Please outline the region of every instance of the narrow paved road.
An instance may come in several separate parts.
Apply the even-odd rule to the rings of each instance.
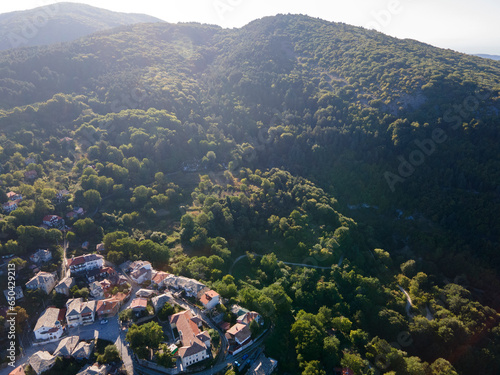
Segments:
[[[278,262],[281,262],[287,265],[296,266],[302,267],[319,269],[330,270],[332,269],[332,266],[317,266],[309,264],[288,262],[278,260]],[[235,265],[241,260],[247,257],[246,253],[245,255],[242,255],[235,259],[235,260],[231,266],[228,274],[232,274],[232,271]],[[250,253],[254,256],[259,257],[263,257],[263,255],[258,254],[254,253]],[[343,260],[343,255],[338,265],[339,266],[340,266]]]
[[[406,307],[406,313],[409,318],[413,318],[413,314],[411,312],[411,308],[413,305],[411,298],[407,291],[404,289],[399,285],[397,285],[400,290],[405,294],[407,300]]]

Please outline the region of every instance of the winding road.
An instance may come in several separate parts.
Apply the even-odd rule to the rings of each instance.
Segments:
[[[407,302],[406,305],[406,313],[409,318],[413,318],[413,314],[411,313],[411,309],[413,306],[413,304],[410,296],[409,293],[398,284],[398,288],[405,294]]]
[[[278,262],[282,262],[282,263],[287,265],[294,266],[302,267],[319,269],[330,270],[332,269],[332,266],[318,266],[309,264],[288,262],[278,260]],[[247,257],[247,254],[243,255],[242,255],[235,259],[235,260],[231,266],[228,274],[232,274],[233,269],[236,264],[237,263],[241,260]],[[249,253],[252,255],[258,257],[262,257],[264,256],[259,254],[253,253]],[[344,256],[342,256],[339,262],[338,266],[340,266],[341,265],[344,258]]]

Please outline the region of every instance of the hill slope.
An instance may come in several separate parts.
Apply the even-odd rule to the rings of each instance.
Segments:
[[[120,13],[90,6],[85,4],[69,3],[58,3],[44,6],[30,10],[0,14],[0,51],[12,48],[36,46],[71,41],[98,31],[124,25],[139,23],[163,22],[159,19],[147,15]]]
[[[500,137],[500,63],[362,29],[303,16],[283,15],[257,20],[238,30],[207,25],[154,23],[120,26],[69,43],[4,51],[0,56],[0,197],[6,202],[8,191],[22,192],[20,207],[0,219],[1,253],[27,254],[39,247],[41,238],[56,247],[60,232],[37,227],[45,214],[65,215],[80,206],[92,216],[77,221],[68,217],[70,254],[83,251],[78,244],[105,242],[107,259],[118,265],[126,259],[142,258],[165,270],[202,280],[223,296],[261,313],[274,322],[265,347],[269,355],[279,360],[282,372],[322,373],[339,365],[357,368],[357,373],[390,372],[401,374],[453,374],[499,374],[500,316],[493,308],[500,309],[499,255],[500,163],[498,144]],[[402,352],[389,345],[408,331],[411,336]],[[71,191],[68,200],[57,200],[59,189]],[[320,265],[326,269],[294,267],[290,263]],[[248,256],[232,269],[233,262],[247,252]],[[408,306],[402,287],[414,301]]]

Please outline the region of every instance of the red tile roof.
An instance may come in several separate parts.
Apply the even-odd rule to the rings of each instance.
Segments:
[[[161,271],[157,271],[159,272],[156,272],[152,280],[153,283],[157,284],[161,283],[164,279],[168,277],[169,274],[165,272]]]
[[[101,300],[97,301],[96,308],[96,312],[98,313],[102,313],[109,310],[114,310],[119,305],[120,301],[114,298],[109,298],[111,299]]]
[[[211,300],[219,295],[218,293],[212,290],[210,290],[206,292],[201,296],[200,300],[204,305],[208,304]]]
[[[43,220],[44,222],[49,221],[49,222],[53,220],[61,220],[62,218],[56,215],[48,215],[43,218]]]
[[[9,375],[25,375],[24,366],[25,365],[20,365],[9,373]]]
[[[131,303],[130,307],[131,309],[140,308],[146,308],[148,300],[144,298],[135,298]]]
[[[171,324],[175,324],[178,331],[182,333],[182,342],[184,346],[189,346],[190,341],[194,339],[200,332],[200,331],[197,325],[193,320],[192,314],[188,311],[184,311],[173,315],[169,319]]]

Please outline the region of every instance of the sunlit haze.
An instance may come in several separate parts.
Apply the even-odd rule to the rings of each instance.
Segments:
[[[500,3],[495,0],[478,0],[474,2],[462,0],[355,0],[351,1],[327,0],[250,0],[153,0],[131,1],[101,0],[83,0],[78,2],[115,11],[148,14],[169,22],[197,22],[215,24],[225,27],[240,27],[255,19],[279,13],[300,13],[328,20],[376,29],[386,34],[400,38],[411,38],[440,47],[467,53],[484,53],[500,55]],[[1,2],[0,13],[29,9],[58,2],[47,0],[21,0],[13,2]]]

